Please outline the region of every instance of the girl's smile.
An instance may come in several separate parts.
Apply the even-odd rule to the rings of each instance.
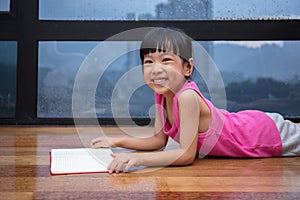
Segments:
[[[156,77],[151,80],[151,82],[155,85],[159,85],[157,86],[161,85],[161,86],[166,84],[168,80],[168,78],[167,78]]]

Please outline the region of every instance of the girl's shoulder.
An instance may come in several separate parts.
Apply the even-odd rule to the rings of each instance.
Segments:
[[[177,99],[182,98],[182,99],[195,97],[196,96],[201,98],[202,100],[203,98],[203,96],[198,87],[196,83],[190,80],[188,80],[183,86],[176,94],[175,96]]]
[[[200,91],[198,87],[195,82],[188,80],[187,80],[180,90],[176,93],[176,95],[177,97],[183,93],[183,92],[188,90],[191,91],[197,91],[195,92],[200,93]]]
[[[177,100],[180,105],[181,103],[183,107],[184,106],[188,107],[193,105],[194,104],[199,102],[200,97],[199,95],[195,90],[191,89],[187,89],[183,91],[177,95]]]

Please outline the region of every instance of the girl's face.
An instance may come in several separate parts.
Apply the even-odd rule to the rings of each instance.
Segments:
[[[183,59],[177,55],[171,52],[165,51],[167,52],[163,52],[155,51],[157,52],[146,54],[143,61],[144,75],[144,79],[147,85],[157,93],[162,94],[166,97],[173,97],[175,93],[179,90],[186,81],[186,77],[190,76],[193,70],[193,66],[194,66],[192,57],[189,60],[189,62],[183,62]]]

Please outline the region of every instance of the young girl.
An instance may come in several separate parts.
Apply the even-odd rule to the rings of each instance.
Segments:
[[[194,69],[194,61],[192,57],[192,40],[184,32],[166,28],[154,28],[145,36],[140,49],[140,57],[143,64],[143,71],[145,83],[155,92],[156,113],[153,136],[146,138],[135,138],[131,137],[111,138],[103,137],[94,139],[91,144],[93,148],[106,147],[120,147],[138,150],[154,151],[143,153],[126,153],[112,154],[113,160],[108,167],[110,173],[123,171],[127,173],[131,166],[152,166],[185,165],[192,164],[197,155],[203,156],[207,155],[218,156],[245,157],[300,156],[300,125],[283,119],[281,115],[274,113],[265,113],[260,111],[250,110],[232,113],[217,108],[201,94],[196,84],[189,79]],[[162,151],[156,151],[166,146],[169,136],[179,143],[179,147],[175,149]]]

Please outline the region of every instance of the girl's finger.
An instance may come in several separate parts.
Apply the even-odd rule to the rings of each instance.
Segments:
[[[99,138],[95,138],[97,139],[93,139],[91,142],[92,145],[98,143],[99,142]]]
[[[107,167],[107,168],[109,172],[109,173],[113,173],[115,170],[117,163],[113,162]]]
[[[132,166],[130,163],[127,163],[125,168],[124,171],[125,172],[129,172],[129,171]]]
[[[124,164],[125,163],[122,162],[118,163],[118,164],[115,169],[115,172],[118,173],[123,170],[122,169],[122,168]]]
[[[114,153],[112,153],[110,154],[112,158],[116,158],[117,155]]]

